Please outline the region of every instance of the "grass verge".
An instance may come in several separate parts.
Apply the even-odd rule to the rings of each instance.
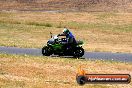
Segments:
[[[32,56],[24,55],[22,56],[18,55],[0,54],[0,87],[3,88],[9,88],[11,87],[16,88],[20,87],[18,88],[46,88],[68,88],[72,87],[73,88],[82,88],[82,86],[80,86],[76,83],[75,78],[77,70],[77,69],[81,64],[87,72],[88,73],[108,73],[106,74],[114,73],[118,74],[119,73],[126,74],[124,73],[132,75],[132,63],[122,62],[110,61],[94,60],[83,60],[68,58],[63,58],[53,57],[55,58],[50,57]],[[83,88],[122,88],[127,87],[125,88],[130,88],[132,87],[132,83],[128,84],[92,84],[84,85]]]
[[[131,19],[132,15],[131,13],[94,13],[78,12],[70,13],[72,12],[64,13],[58,13],[38,12],[0,12],[0,45],[3,46],[13,46],[17,47],[40,48],[45,44],[50,37],[49,32],[53,32],[54,34],[58,34],[62,32],[64,26],[67,26],[72,31],[75,36],[77,40],[83,40],[85,44],[84,48],[88,51],[98,51],[119,52],[127,52],[131,53],[132,51],[132,17]]]

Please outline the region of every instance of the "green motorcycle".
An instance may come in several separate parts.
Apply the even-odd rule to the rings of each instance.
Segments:
[[[83,56],[84,54],[84,49],[82,48],[83,42],[84,41],[77,41],[76,44],[72,44],[69,49],[64,43],[66,42],[66,38],[61,38],[58,36],[57,35],[53,36],[51,32],[51,39],[48,40],[47,45],[42,48],[42,54],[45,56],[49,56],[53,54],[55,55],[64,56],[72,56],[78,58]]]

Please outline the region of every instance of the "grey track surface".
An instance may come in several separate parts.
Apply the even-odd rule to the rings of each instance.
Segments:
[[[132,62],[132,53],[116,53],[102,52],[85,52],[85,55],[82,57],[87,59],[90,58],[92,60],[96,60],[94,59],[98,60],[96,59],[101,60],[101,59],[104,60],[112,60],[121,61],[125,62],[123,61],[128,62]],[[26,55],[24,54],[38,56],[42,56],[41,51],[41,49],[33,48],[24,48],[10,47],[6,47],[0,46],[0,53],[15,54]]]

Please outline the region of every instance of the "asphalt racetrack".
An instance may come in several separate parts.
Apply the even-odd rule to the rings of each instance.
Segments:
[[[96,59],[101,60],[112,60],[119,61],[128,62],[132,62],[132,53],[117,53],[103,52],[85,52],[85,54],[82,58],[93,60],[98,60]],[[12,47],[8,47],[0,46],[0,53],[13,54],[26,55],[24,54],[28,55],[41,56],[42,56],[41,49],[33,48],[22,48]]]

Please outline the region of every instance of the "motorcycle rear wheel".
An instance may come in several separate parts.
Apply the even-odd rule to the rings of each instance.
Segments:
[[[84,49],[81,47],[76,47],[73,52],[73,56],[76,58],[82,57],[84,54]]]

